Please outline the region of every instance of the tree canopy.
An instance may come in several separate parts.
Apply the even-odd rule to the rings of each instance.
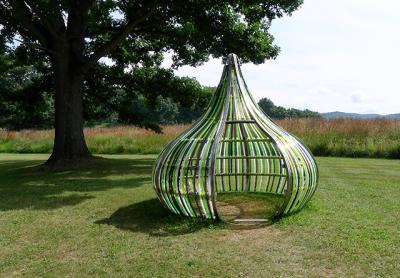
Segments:
[[[13,43],[16,33],[20,36],[23,43],[49,53],[55,52],[56,42],[65,39],[72,41],[84,39],[81,61],[85,69],[102,57],[108,56],[114,60],[118,66],[136,65],[140,64],[151,65],[161,62],[163,51],[174,50],[174,66],[186,64],[196,65],[208,60],[210,54],[217,58],[232,52],[237,53],[244,62],[262,63],[266,59],[275,58],[280,50],[273,42],[273,37],[268,31],[272,19],[290,14],[302,4],[301,0],[246,1],[240,0],[221,1],[199,0],[194,1],[180,0],[150,0],[114,1],[110,0],[96,1],[92,0],[72,1],[51,0],[43,1],[10,1],[0,0],[0,23],[2,27],[1,34],[2,39]]]

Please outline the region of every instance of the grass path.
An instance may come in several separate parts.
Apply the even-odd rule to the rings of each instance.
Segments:
[[[153,192],[150,175],[155,156],[123,155],[105,156],[111,159],[77,170],[52,173],[44,172],[35,167],[46,159],[47,155],[36,155],[0,154],[0,276],[48,276],[86,277],[91,275],[102,276],[145,277],[242,277],[400,277],[400,160],[330,158],[318,158],[321,174],[320,187],[311,202],[302,212],[283,219],[274,225],[247,229],[201,221],[184,219],[170,214],[160,205]]]

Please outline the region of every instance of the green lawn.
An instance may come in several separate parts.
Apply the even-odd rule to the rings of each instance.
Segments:
[[[106,156],[110,158],[79,170],[48,173],[35,166],[43,162],[47,155],[34,155],[0,154],[0,276],[58,276],[81,277],[89,276],[158,277],[210,276],[237,277],[400,277],[400,160],[330,158],[318,158],[321,173],[320,186],[314,198],[302,212],[285,218],[271,226],[236,226],[186,219],[171,215],[160,205],[153,192],[150,175],[155,156],[124,155]]]

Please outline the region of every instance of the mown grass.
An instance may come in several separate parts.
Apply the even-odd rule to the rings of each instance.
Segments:
[[[314,119],[293,119],[277,121],[278,124],[301,139],[311,150],[316,156],[364,157],[383,158],[400,158],[400,120],[365,120],[343,119],[332,120]],[[85,129],[86,140],[90,150],[94,153],[111,154],[158,154],[170,140],[174,139],[191,125],[173,125],[163,127],[164,134],[158,134],[151,131],[135,127],[125,126],[102,128],[89,128]],[[53,141],[53,130],[35,131],[26,130],[17,132],[7,131],[0,131],[0,152],[15,153],[46,153],[51,152]]]
[[[53,172],[47,172],[38,167],[48,156],[44,154],[0,154],[0,276],[53,277],[65,276],[72,277],[102,276],[109,277],[273,277],[398,277],[400,270],[400,223],[400,161],[394,160],[336,158],[318,158],[321,176],[319,188],[311,201],[300,213],[287,217],[272,225],[254,227],[250,229],[205,221],[185,219],[171,214],[163,208],[156,198],[151,185],[151,171],[155,155],[111,155],[105,160],[73,170]]]

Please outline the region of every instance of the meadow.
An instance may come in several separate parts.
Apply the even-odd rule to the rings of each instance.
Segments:
[[[277,123],[303,141],[316,156],[359,157],[384,158],[400,158],[400,121],[384,119],[370,120],[344,119],[329,120],[319,119],[290,119],[286,120],[278,120]],[[88,128],[85,129],[86,140],[90,150],[94,153],[109,154],[158,154],[168,142],[190,127],[190,125],[172,125],[163,127],[163,134],[158,134],[149,130],[131,126],[123,126]],[[51,152],[53,141],[53,130],[33,130],[9,131],[1,130],[0,135],[0,152],[7,153],[47,153]]]
[[[165,210],[157,199],[151,183],[151,171],[156,155],[105,155],[106,159],[72,170],[53,172],[46,171],[39,166],[47,159],[48,154],[0,154],[0,277],[87,277],[91,276],[118,277],[365,277],[398,277],[400,269],[400,236],[400,202],[400,160],[335,158],[317,157],[321,175],[319,187],[315,195],[301,212],[282,219],[274,224],[246,227],[179,217]]]

